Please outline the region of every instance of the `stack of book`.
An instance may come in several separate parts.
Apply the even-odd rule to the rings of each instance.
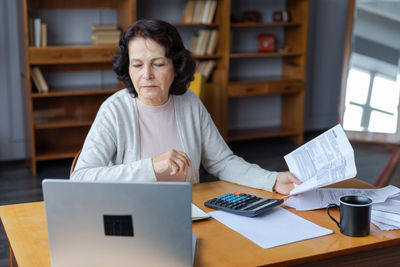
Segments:
[[[213,22],[217,5],[217,0],[207,0],[201,1],[189,0],[186,5],[183,13],[183,17],[182,19],[183,23],[197,23],[208,24]]]
[[[118,43],[120,39],[121,32],[117,27],[116,25],[91,25],[92,33],[91,37],[91,41],[93,45],[114,44],[118,44]]]
[[[46,24],[42,22],[41,18],[29,18],[29,46],[42,47],[47,46],[47,26]]]
[[[194,55],[210,55],[214,54],[216,49],[218,38],[218,30],[211,30],[201,29],[203,30],[199,30],[198,34],[194,35],[191,39],[189,49]]]
[[[214,60],[205,60],[207,61],[202,61],[198,62],[195,72],[201,73],[207,82],[208,79],[209,80],[214,69],[216,64],[216,61]]]
[[[48,86],[41,71],[39,67],[36,66],[31,68],[31,75],[33,83],[39,93],[47,93],[49,90]]]

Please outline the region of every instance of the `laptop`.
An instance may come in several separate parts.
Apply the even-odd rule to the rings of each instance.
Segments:
[[[45,179],[42,183],[46,213],[51,265],[53,267],[72,266],[192,266],[193,262],[196,239],[192,232],[191,203],[191,184],[182,182],[127,183],[117,182],[82,182],[58,179]]]

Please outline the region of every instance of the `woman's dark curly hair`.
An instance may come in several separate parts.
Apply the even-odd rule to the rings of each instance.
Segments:
[[[130,93],[137,97],[137,92],[129,75],[129,60],[128,45],[131,40],[136,37],[142,37],[146,39],[150,39],[161,45],[165,48],[166,57],[172,59],[175,72],[175,77],[170,87],[169,94],[178,95],[184,94],[186,92],[188,84],[193,80],[193,76],[195,69],[195,62],[191,55],[191,52],[185,49],[181,38],[176,28],[170,24],[161,20],[151,19],[142,19],[133,23],[123,34],[119,42],[119,54],[113,57],[113,70],[117,75],[119,80],[123,82]]]

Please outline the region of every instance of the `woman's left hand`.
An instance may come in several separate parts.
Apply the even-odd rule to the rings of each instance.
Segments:
[[[281,194],[288,195],[293,188],[294,188],[294,184],[301,184],[302,182],[296,178],[293,174],[287,171],[285,172],[281,172],[279,173],[274,186],[273,189],[274,190],[279,193]]]

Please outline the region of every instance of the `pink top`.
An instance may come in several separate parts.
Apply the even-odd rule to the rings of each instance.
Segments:
[[[154,106],[146,105],[137,98],[135,98],[137,104],[139,128],[140,150],[141,159],[151,158],[173,149],[183,151],[182,143],[178,131],[174,106],[173,97],[169,97],[168,101],[164,104],[159,106]],[[185,181],[186,177],[182,174],[170,176],[171,169],[170,169],[160,174],[156,174],[157,181]]]

